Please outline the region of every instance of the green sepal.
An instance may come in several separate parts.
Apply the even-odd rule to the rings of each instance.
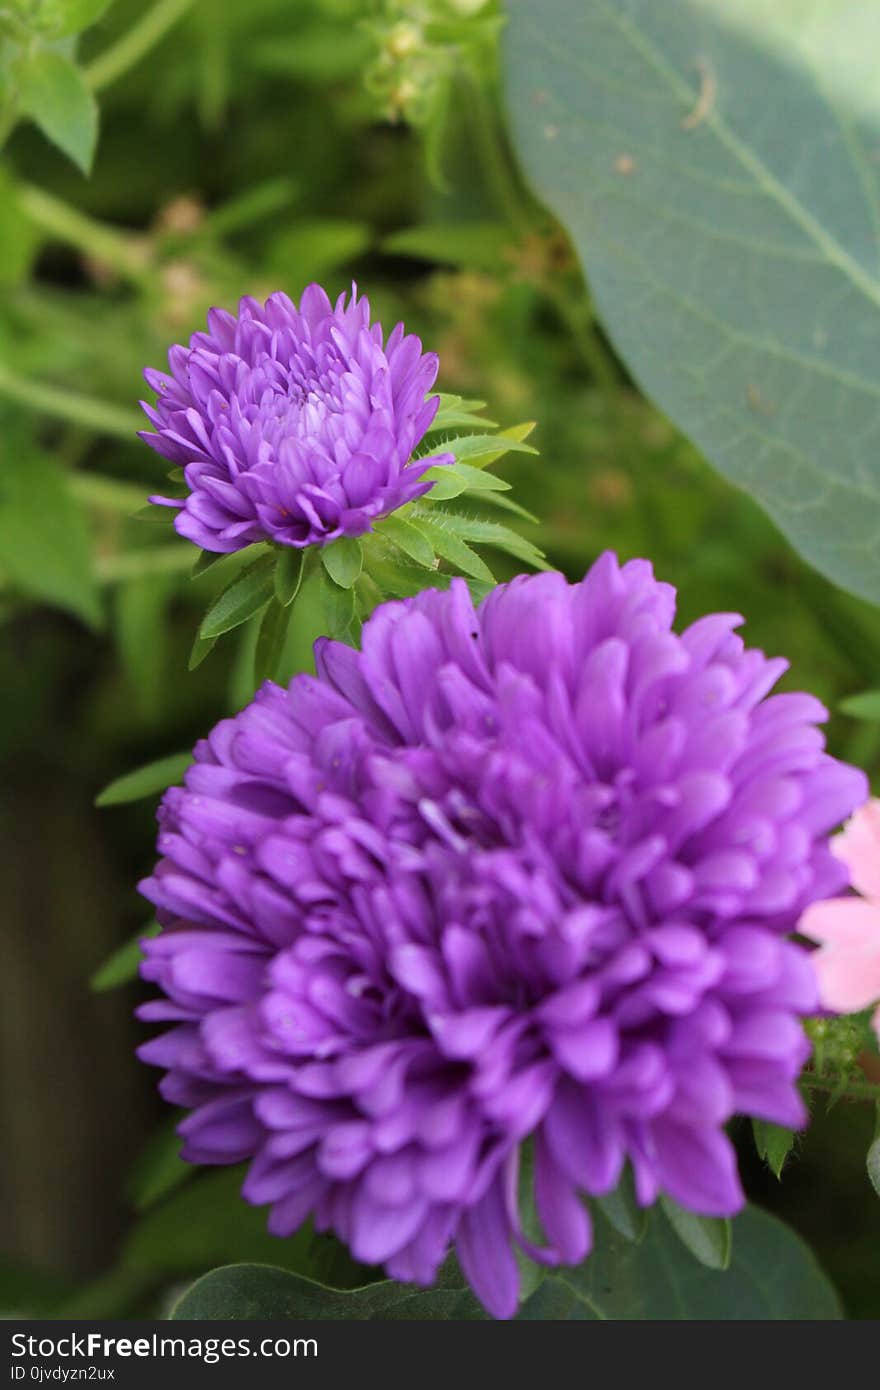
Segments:
[[[138,969],[143,956],[140,943],[143,939],[157,936],[161,929],[159,923],[153,921],[140,930],[135,936],[112,952],[92,975],[89,981],[90,990],[97,993],[105,992],[129,983],[137,978]]]
[[[326,573],[322,575],[321,600],[328,635],[331,639],[352,643],[356,635],[356,600],[354,588],[341,588]]]
[[[605,1195],[595,1199],[596,1204],[613,1227],[626,1241],[638,1244],[644,1237],[648,1222],[648,1210],[637,1203],[634,1182],[630,1168],[626,1167],[615,1189]]]
[[[265,608],[260,623],[254,658],[254,682],[258,686],[268,679],[277,679],[285,645],[291,611],[278,602],[277,598],[273,598]]]
[[[194,563],[191,572],[191,578],[195,579],[204,573],[220,561],[228,557],[224,553],[201,550]]]
[[[274,591],[277,602],[285,608],[292,604],[300,591],[306,566],[307,550],[286,546],[278,548],[275,564],[274,577]]]
[[[245,623],[263,608],[274,595],[274,556],[263,555],[237,577],[211,604],[199,628],[199,639],[213,640]]]
[[[781,1178],[781,1172],[794,1144],[795,1134],[789,1129],[771,1122],[753,1119],[752,1124],[753,1135],[759,1156],[764,1160],[777,1179]]]
[[[192,753],[180,752],[158,759],[122,775],[105,786],[95,799],[95,805],[100,808],[125,804],[148,798],[166,790],[169,786],[182,781],[185,772],[192,762]]]
[[[680,1206],[667,1196],[663,1194],[660,1199],[660,1207],[679,1239],[701,1264],[712,1270],[723,1271],[729,1267],[732,1253],[732,1228],[729,1219],[700,1216]]]
[[[323,566],[333,583],[344,589],[352,589],[363,568],[363,551],[360,541],[354,538],[343,537],[321,549],[320,556]]]
[[[413,521],[402,516],[398,512],[386,517],[377,527],[378,533],[387,538],[406,555],[418,565],[428,569],[435,568],[437,563],[434,549],[425,533]]]

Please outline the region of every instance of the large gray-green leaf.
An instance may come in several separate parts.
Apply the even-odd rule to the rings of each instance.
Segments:
[[[853,0],[606,0],[509,0],[505,55],[507,100],[515,143],[532,184],[570,230],[579,248],[601,319],[639,383],[725,474],[759,500],[806,558],[851,591],[880,602],[880,149],[880,86],[876,79],[880,7]]]
[[[386,1280],[351,1291],[334,1290],[307,1278],[269,1265],[244,1264],[221,1267],[202,1277],[184,1294],[172,1312],[173,1319],[193,1319],[418,1320],[478,1319],[485,1316],[455,1269],[445,1270],[435,1287],[424,1290]]]
[[[577,1269],[550,1276],[522,1309],[521,1317],[579,1320],[836,1320],[842,1316],[837,1296],[806,1245],[783,1223],[756,1208],[748,1208],[733,1224],[732,1258],[725,1272],[709,1271],[687,1251],[669,1224],[652,1211],[644,1241],[635,1245],[597,1222],[597,1241],[594,1255]]]
[[[725,1273],[706,1270],[684,1247],[667,1222],[652,1214],[644,1240],[636,1245],[621,1237],[601,1216],[596,1219],[596,1250],[580,1268],[549,1274],[522,1307],[519,1317],[531,1320],[829,1320],[841,1317],[837,1297],[808,1249],[790,1229],[766,1214],[750,1208],[734,1224],[733,1257]],[[386,1281],[351,1291],[328,1289],[298,1275],[268,1266],[236,1265],[214,1270],[197,1281],[183,1296],[172,1316],[182,1319],[264,1318],[365,1320],[434,1319],[471,1319],[485,1316],[453,1267],[446,1266],[436,1287],[427,1291]]]

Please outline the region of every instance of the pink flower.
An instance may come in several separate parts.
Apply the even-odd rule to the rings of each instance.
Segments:
[[[832,850],[848,867],[852,886],[860,896],[829,899],[812,904],[802,916],[798,929],[800,933],[822,944],[813,957],[823,1006],[840,1013],[858,1012],[880,998],[880,799],[871,799],[856,812],[843,831],[832,843]],[[871,1024],[880,1039],[880,1010],[878,1006]]]

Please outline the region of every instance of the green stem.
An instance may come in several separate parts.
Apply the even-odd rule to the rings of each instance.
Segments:
[[[880,666],[878,662],[876,626],[871,620],[877,616],[862,602],[840,591],[817,574],[799,567],[796,583],[803,594],[805,604],[819,620],[824,637],[853,672],[865,683],[865,688],[873,688],[880,684]]]
[[[867,1081],[863,1082],[851,1081],[839,1092],[841,1099],[867,1100],[880,1101],[880,1084],[875,1084]],[[837,1093],[839,1089],[839,1083],[810,1074],[801,1077],[801,1083],[806,1089],[828,1093]]]
[[[85,70],[86,80],[93,91],[98,91],[110,85],[139,63],[191,7],[194,0],[160,0],[120,39],[101,53]]]
[[[188,573],[192,570],[193,558],[192,547],[186,544],[169,546],[160,546],[97,557],[95,563],[95,574],[100,583],[111,583],[141,578],[147,575]]]
[[[0,115],[0,147],[3,146],[17,123],[18,115],[17,105],[14,101],[10,101],[5,110]]]
[[[97,556],[94,561],[94,576],[99,584],[106,585],[136,581],[160,575],[175,575],[188,574],[192,568],[192,547],[182,543],[178,545],[160,546]],[[0,571],[0,600],[5,599],[8,577]]]
[[[485,92],[477,80],[469,78],[463,84],[465,99],[470,109],[469,127],[488,185],[500,210],[515,233],[524,236],[533,230],[532,220],[510,165],[500,131],[494,106],[487,100]]]
[[[117,512],[129,515],[145,505],[147,496],[151,489],[149,485],[140,485],[85,472],[71,472],[68,477],[68,488],[76,499],[99,510]]]
[[[155,1274],[145,1270],[127,1268],[124,1264],[87,1284],[63,1304],[55,1316],[85,1321],[126,1316],[132,1305],[147,1294],[157,1282]]]
[[[17,191],[17,200],[22,211],[38,226],[52,237],[75,247],[86,255],[107,265],[135,283],[147,283],[150,277],[149,257],[145,247],[134,239],[87,216],[41,189],[31,185],[21,184]]]
[[[524,238],[535,231],[534,220],[511,165],[494,107],[477,81],[471,80],[466,83],[466,99],[470,107],[470,128],[486,179],[499,209],[516,235]],[[599,389],[614,420],[618,425],[616,401],[619,382],[617,370],[596,331],[592,308],[585,285],[577,299],[573,299],[558,277],[550,277],[543,285],[544,291],[571,335]]]
[[[130,441],[134,437],[138,420],[126,410],[103,401],[77,395],[30,380],[13,372],[0,363],[0,394],[42,413]]]
[[[585,286],[579,300],[572,300],[564,287],[554,284],[547,286],[548,297],[579,348],[585,363],[594,379],[616,424],[620,425],[620,413],[618,406],[619,375],[596,330],[595,320]]]
[[[18,121],[20,100],[15,81],[10,79],[10,69],[12,65],[7,63],[0,70],[0,87],[4,99],[0,115],[0,149],[4,145]],[[29,49],[33,41],[27,27],[19,18],[7,11],[0,11],[0,49],[2,49],[4,38],[4,29],[11,38],[12,42],[22,48]]]

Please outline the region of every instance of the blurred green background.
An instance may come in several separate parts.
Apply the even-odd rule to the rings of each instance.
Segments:
[[[94,994],[88,980],[104,959],[150,919],[132,886],[152,863],[154,802],[96,811],[95,793],[130,767],[184,749],[251,693],[234,643],[222,644],[193,675],[185,672],[194,626],[217,579],[190,580],[191,547],[133,515],[165,476],[162,461],[135,438],[143,365],[162,366],[167,347],[200,327],[207,307],[282,288],[295,297],[315,277],[334,295],[356,279],[388,329],[400,318],[441,356],[440,389],[482,399],[501,425],[534,418],[540,458],[512,455],[501,470],[542,522],[528,533],[567,574],[578,576],[603,548],[651,556],[660,575],[680,586],[683,621],[715,608],[741,610],[750,642],[792,660],[788,684],[813,690],[834,710],[848,694],[880,686],[880,613],[837,591],[799,561],[752,502],[726,485],[634,389],[593,319],[589,299],[565,238],[522,188],[505,142],[492,61],[495,1],[242,0],[118,0],[79,41],[85,71],[157,9],[168,30],[119,73],[93,65],[102,125],[93,171],[87,179],[29,123],[18,124],[0,157],[0,710],[0,893],[5,961],[0,980],[0,1307],[81,1316],[157,1311],[168,1286],[225,1259],[282,1259],[263,1222],[235,1197],[235,1174],[198,1175],[182,1189],[168,1138],[153,1075],[134,1060],[136,986]],[[840,1289],[851,1317],[880,1317],[880,1208],[863,1169],[874,1118],[870,1106],[839,1105],[813,1127],[778,1183],[758,1161],[744,1128],[742,1158],[752,1195],[802,1230]],[[829,727],[832,751],[876,773],[880,725],[835,714]],[[304,665],[321,618],[304,603],[287,659]]]

